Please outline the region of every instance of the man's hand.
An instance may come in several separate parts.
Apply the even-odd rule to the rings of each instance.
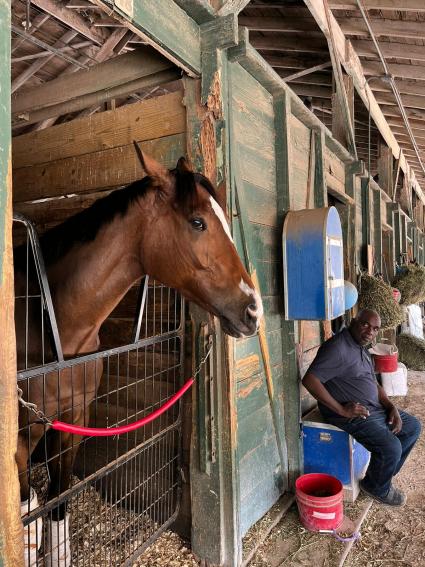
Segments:
[[[399,413],[396,407],[395,406],[391,406],[388,410],[388,420],[387,420],[389,425],[392,426],[392,430],[391,428],[392,433],[397,434],[401,431],[402,427],[402,421]]]
[[[367,408],[360,403],[352,402],[348,402],[343,405],[344,411],[343,417],[350,419],[361,417],[361,418],[365,419],[369,416],[369,412]]]

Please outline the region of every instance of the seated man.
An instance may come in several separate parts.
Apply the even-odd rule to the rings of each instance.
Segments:
[[[349,433],[371,453],[371,460],[365,477],[360,483],[362,490],[370,496],[382,503],[393,506],[403,506],[406,500],[405,495],[392,485],[392,478],[398,473],[420,434],[421,424],[416,418],[395,407],[376,380],[371,357],[365,347],[373,341],[381,326],[380,315],[372,310],[362,310],[351,322],[350,326],[326,341],[321,347],[303,379],[304,386],[318,401],[319,408],[324,418],[330,423]]]

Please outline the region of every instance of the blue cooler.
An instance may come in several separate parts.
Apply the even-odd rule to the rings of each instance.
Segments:
[[[325,423],[317,408],[307,414],[303,419],[304,474],[311,473],[326,473],[339,479],[343,485],[345,501],[354,502],[359,492],[359,480],[362,479],[367,469],[370,457],[370,453],[349,434],[335,426]]]

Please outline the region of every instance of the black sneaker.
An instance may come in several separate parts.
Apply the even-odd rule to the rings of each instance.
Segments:
[[[406,497],[404,493],[398,489],[391,486],[390,490],[386,496],[379,496],[372,493],[365,488],[364,488],[362,480],[359,484],[362,491],[369,496],[375,500],[383,504],[394,507],[401,507],[405,505],[406,501]]]

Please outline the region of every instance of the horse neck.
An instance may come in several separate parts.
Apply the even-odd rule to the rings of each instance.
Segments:
[[[98,332],[101,325],[120,301],[131,286],[144,275],[140,259],[139,243],[142,232],[139,219],[130,211],[122,216],[118,215],[112,222],[101,228],[94,241],[75,246],[59,261],[48,269],[48,275],[64,355],[71,356],[78,353],[89,352],[97,349],[99,345]]]

